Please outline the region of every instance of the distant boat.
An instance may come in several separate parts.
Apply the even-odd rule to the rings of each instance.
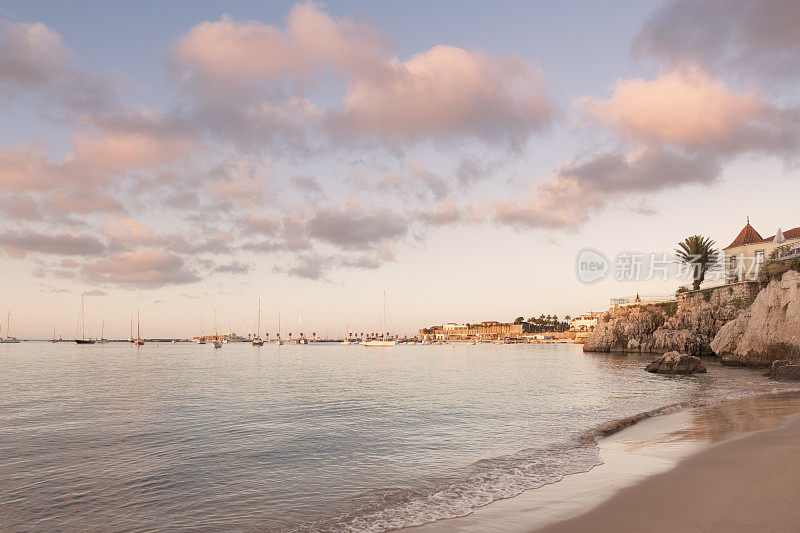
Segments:
[[[81,338],[76,338],[75,342],[78,344],[95,344],[96,340],[87,338],[85,334],[85,316],[84,297],[83,293],[81,297],[80,322]]]
[[[299,313],[298,324],[298,332],[299,336],[297,340],[297,344],[307,344],[308,342],[301,330],[302,330],[301,323],[302,319],[302,315],[300,314]]]
[[[276,344],[280,346],[284,344],[284,343],[281,337],[281,323],[280,310],[278,313],[278,328]]]
[[[203,325],[203,318],[204,316],[202,310],[201,313],[201,333],[197,341],[197,344],[206,344],[206,342],[204,338]]]
[[[361,346],[370,347],[389,347],[397,345],[397,341],[393,339],[389,341],[386,329],[386,294],[383,290],[383,302],[382,325],[382,329],[381,338],[363,341]]]
[[[349,339],[350,338],[349,327],[349,320],[347,323],[346,331],[346,335],[341,343],[343,345],[350,345],[351,343]]]
[[[137,339],[132,343],[136,346],[141,346],[145,344],[145,342],[141,339],[140,332],[140,314],[138,308],[137,311]]]
[[[260,336],[260,330],[261,308],[261,300],[259,297],[258,302],[258,309],[257,330],[256,337],[252,341],[252,346],[263,346],[264,342]]]
[[[222,343],[218,334],[217,323],[216,310],[214,313],[215,331],[215,335],[214,339],[212,343],[212,348],[217,349],[221,348],[223,343]]]
[[[0,337],[0,343],[19,343],[20,341],[16,338],[10,336],[10,310],[8,311],[7,320],[6,337],[4,338]]]

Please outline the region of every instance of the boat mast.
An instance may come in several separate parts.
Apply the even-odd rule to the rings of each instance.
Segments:
[[[383,340],[386,340],[386,292],[384,289],[383,294],[383,302],[382,325],[382,330]]]
[[[257,338],[260,339],[260,327],[261,307],[261,300],[259,297],[258,302],[258,310],[257,331]]]
[[[141,339],[140,334],[140,313],[138,308],[137,311],[137,340],[139,340]]]
[[[102,319],[101,322],[101,340],[105,339],[104,338],[104,319]]]
[[[81,302],[81,323],[82,339],[86,339],[85,330],[85,315],[84,300],[84,296],[82,293]]]

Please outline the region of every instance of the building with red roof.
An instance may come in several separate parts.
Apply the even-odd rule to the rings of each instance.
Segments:
[[[800,256],[800,226],[784,231],[779,228],[776,234],[764,239],[750,223],[748,219],[746,224],[729,246],[724,247],[726,279],[728,283],[757,280],[761,265],[774,253],[777,259],[786,259]]]

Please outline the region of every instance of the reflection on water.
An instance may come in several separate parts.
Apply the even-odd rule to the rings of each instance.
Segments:
[[[757,373],[707,362],[709,374],[685,377],[656,376],[642,371],[648,357],[582,353],[578,345],[399,346],[383,350],[322,344],[253,347],[248,344],[227,344],[221,351],[194,344],[150,344],[137,348],[125,343],[82,346],[71,344],[25,343],[0,346],[3,386],[0,390],[0,520],[6,529],[107,529],[137,531],[169,527],[275,531],[294,529],[381,529],[467,513],[474,507],[556,480],[597,463],[597,452],[580,437],[602,423],[677,402],[704,401],[752,391],[787,390],[791,385],[772,383]],[[697,414],[697,425],[672,438],[719,436],[766,420],[789,404],[776,401],[772,410],[743,399],[735,408],[716,406]]]

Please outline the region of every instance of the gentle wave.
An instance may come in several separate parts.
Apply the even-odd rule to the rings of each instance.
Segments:
[[[609,436],[649,418],[678,412],[687,409],[717,405],[724,402],[752,397],[799,393],[800,387],[776,389],[770,392],[756,391],[743,391],[721,397],[674,403],[602,424],[580,436],[575,442],[562,447],[522,452],[513,456],[483,460],[474,464],[471,473],[464,479],[447,483],[425,491],[415,490],[403,490],[389,491],[375,497],[369,503],[347,513],[331,518],[302,525],[292,531],[330,533],[381,532],[425,525],[441,520],[466,516],[478,508],[499,500],[515,497],[526,491],[558,482],[568,475],[585,472],[603,463],[599,454],[598,440]]]

